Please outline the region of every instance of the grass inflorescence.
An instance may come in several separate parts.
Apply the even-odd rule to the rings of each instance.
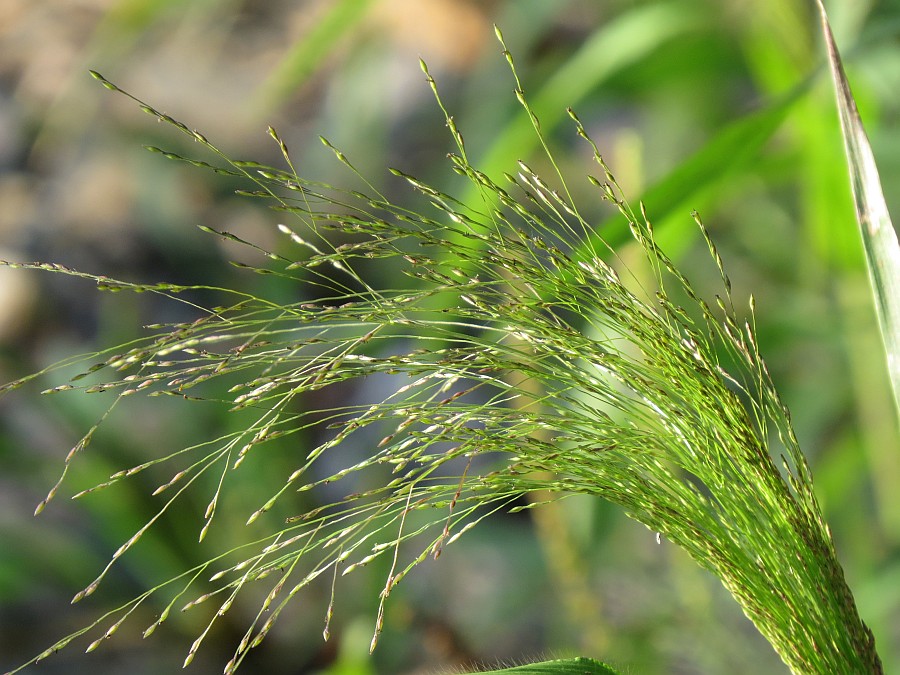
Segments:
[[[155,592],[173,597],[147,636],[175,610],[209,603],[213,618],[187,652],[188,665],[208,632],[248,584],[275,580],[225,670],[231,673],[266,635],[289,601],[319,576],[339,589],[340,577],[381,558],[387,569],[371,645],[377,643],[389,594],[417,564],[440,553],[483,519],[501,510],[523,507],[522,494],[540,494],[529,505],[574,494],[594,495],[613,502],[717,575],[794,672],[880,672],[872,636],[859,617],[813,491],[810,472],[756,343],[753,299],[736,301],[721,259],[698,215],[693,215],[721,277],[721,293],[709,304],[657,245],[648,213],[631,207],[575,113],[569,111],[576,133],[588,143],[599,171],[589,181],[621,214],[652,273],[642,281],[630,273],[572,201],[565,179],[547,150],[555,175],[547,182],[523,162],[499,184],[470,164],[461,133],[422,64],[458,148],[448,159],[480,196],[478,203],[465,203],[400,171],[393,172],[423,196],[429,210],[419,212],[397,205],[370,186],[369,193],[334,188],[301,178],[282,139],[270,128],[287,164],[284,169],[231,160],[202,134],[135,98],[142,110],[186,134],[213,154],[212,163],[149,147],[169,158],[251,181],[244,194],[267,200],[288,222],[277,225],[286,247],[266,251],[223,230],[203,230],[258,249],[266,263],[246,269],[316,288],[316,300],[290,304],[234,289],[202,289],[223,297],[223,306],[201,310],[193,323],[157,326],[150,336],[96,357],[86,386],[77,378],[52,390],[114,391],[117,400],[135,394],[217,401],[253,418],[240,430],[118,472],[80,497],[158,465],[172,465],[171,477],[153,491],[166,500],[160,512],[121,546],[103,572],[73,599],[77,601],[95,592],[109,569],[201,477],[218,476],[198,533],[202,540],[214,521],[219,500],[240,484],[242,462],[267,442],[297,434],[297,466],[247,518],[275,528],[270,535],[206,561],[52,646],[40,659],[97,626],[112,625],[87,647],[95,649]],[[381,481],[274,524],[265,515],[301,503],[296,493],[340,484],[366,471]],[[311,406],[322,391],[380,376],[390,392],[372,402]],[[192,287],[131,283],[36,263],[23,266],[91,277],[104,289],[158,293],[181,301]],[[402,265],[409,283],[385,289],[360,269],[370,261]],[[543,137],[504,45],[520,99],[542,144]],[[71,450],[65,468],[88,445],[96,426]],[[310,429],[326,429],[316,447],[302,447]],[[344,154],[324,140],[338,160],[359,176]],[[131,96],[95,73],[108,89]],[[331,232],[341,233],[344,243],[331,244]],[[333,596],[323,633],[328,638]],[[365,454],[343,451],[357,444]]]

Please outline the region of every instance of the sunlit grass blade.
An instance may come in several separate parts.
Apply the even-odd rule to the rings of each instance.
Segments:
[[[898,415],[900,417],[900,245],[886,205],[875,160],[841,61],[822,0],[817,0],[820,13],[830,69],[834,86],[849,170],[853,197],[881,332],[887,355],[888,370]]]

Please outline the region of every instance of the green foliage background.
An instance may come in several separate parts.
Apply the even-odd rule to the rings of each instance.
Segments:
[[[426,59],[465,138],[473,162],[489,172],[507,170],[521,157],[541,169],[490,25],[501,24],[533,104],[541,117],[570,176],[583,175],[588,159],[565,120],[565,106],[574,106],[630,197],[644,195],[663,244],[699,285],[718,283],[704,250],[688,214],[696,207],[713,233],[739,296],[756,296],[760,346],[792,415],[861,615],[873,629],[887,673],[900,666],[900,446],[850,200],[836,114],[825,71],[801,92],[796,88],[823,63],[814,6],[797,0],[636,2],[389,0],[290,3],[207,0],[190,4],[131,1],[41,9],[23,1],[3,30],[0,165],[0,257],[49,260],[134,280],[259,285],[277,283],[238,272],[222,261],[245,253],[197,232],[194,224],[210,225],[265,244],[275,236],[276,216],[230,194],[236,186],[141,151],[141,143],[177,149],[182,141],[95,86],[85,72],[89,66],[204,133],[231,154],[278,164],[277,149],[264,133],[267,122],[277,127],[305,176],[343,185],[350,179],[316,137],[324,134],[346,151],[359,170],[395,201],[413,197],[385,168],[392,165],[450,190],[462,187],[443,159],[452,142],[418,68],[417,55]],[[332,642],[319,637],[329,588],[316,589],[287,616],[254,658],[263,672],[430,672],[472,660],[484,662],[579,652],[645,673],[782,672],[784,667],[718,584],[680,552],[603,503],[575,498],[543,510],[489,520],[435,562],[418,569],[389,603],[385,632],[371,662],[366,655],[383,571],[348,579],[339,599]],[[149,493],[157,483],[136,481],[73,504],[60,500],[33,522],[31,512],[53,481],[66,451],[105,408],[105,401],[77,395],[39,399],[20,392],[0,400],[0,537],[0,670],[27,658],[110,604],[206,558],[195,538],[205,502],[199,495],[196,520],[185,513],[163,521],[96,599],[73,608],[67,602],[157,507]],[[2,270],[0,380],[8,381],[67,355],[126,340],[150,321],[188,319],[183,310],[128,296],[96,293],[90,284]],[[895,214],[898,210],[900,75],[900,10],[889,3],[842,1],[827,5]],[[116,417],[74,469],[67,495],[132,465],[239,423],[230,417],[157,399]],[[145,644],[136,627],[87,657],[73,650],[42,663],[34,672],[164,672],[179,666],[202,620],[187,615]],[[201,651],[193,667],[202,673],[225,662],[255,605],[233,612]],[[248,493],[244,505],[218,516],[219,541],[241,542],[246,517],[265,495]],[[261,482],[292,464],[274,457],[253,466]],[[276,285],[267,290],[295,300],[299,289]],[[581,208],[597,200],[585,180]],[[597,204],[597,223],[608,214]]]

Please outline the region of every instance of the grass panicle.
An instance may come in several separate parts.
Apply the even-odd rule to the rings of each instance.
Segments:
[[[51,653],[87,631],[101,630],[90,651],[112,634],[140,603],[156,595],[169,601],[145,637],[165,621],[173,607],[189,610],[214,599],[211,621],[188,650],[188,665],[212,627],[249,584],[269,584],[269,591],[226,668],[231,673],[265,637],[287,604],[319,576],[334,589],[325,616],[325,638],[342,577],[379,559],[387,570],[371,645],[376,646],[390,594],[416,565],[438,556],[464,533],[495,512],[522,507],[521,495],[535,492],[552,499],[587,493],[613,502],[717,575],[793,672],[881,672],[871,633],[859,617],[812,487],[810,472],[760,352],[754,328],[754,302],[735,298],[722,259],[698,215],[694,218],[722,280],[721,292],[708,303],[658,245],[646,209],[632,207],[574,112],[569,113],[595,159],[597,195],[618,210],[651,273],[649,278],[630,272],[570,199],[566,180],[547,151],[555,176],[546,181],[523,162],[500,183],[469,163],[463,138],[423,65],[458,149],[448,160],[479,197],[466,203],[398,170],[394,172],[427,203],[421,213],[395,204],[370,187],[370,194],[327,186],[299,176],[286,145],[272,129],[288,170],[230,159],[204,136],[92,73],[105,86],[134,99],[141,109],[196,141],[213,156],[202,162],[154,148],[169,158],[250,181],[245,194],[268,201],[282,219],[283,246],[270,252],[220,229],[204,231],[257,249],[263,262],[245,270],[278,277],[314,292],[314,298],[287,304],[233,289],[202,289],[221,298],[222,307],[198,309],[194,322],[155,326],[147,337],[85,359],[86,385],[78,378],[50,390],[107,391],[113,398],[110,413],[122,397],[139,394],[218,403],[251,418],[241,430],[142,463],[78,494],[84,496],[149,468],[172,467],[155,492],[165,501],[158,514],[126,541],[99,576],[74,598],[93,594],[109,570],[187,490],[213,484],[198,538],[214,527],[217,505],[240,486],[242,462],[278,438],[298,458],[294,469],[246,519],[270,534],[219,555],[152,590],[47,650]],[[124,282],[37,263],[23,266],[93,278],[101,289],[154,293],[189,304],[188,287]],[[302,502],[300,492],[325,487],[342,491],[333,503],[276,519]],[[371,263],[399,266],[409,281],[385,288],[365,272]],[[512,57],[503,45],[519,99],[545,149],[540,123],[519,83]],[[377,382],[388,392],[368,402],[345,394],[365,381]],[[66,468],[87,444],[95,426],[66,459]],[[326,142],[340,162],[358,176],[347,156]]]

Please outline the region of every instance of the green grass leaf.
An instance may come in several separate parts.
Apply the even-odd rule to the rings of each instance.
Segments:
[[[682,2],[668,2],[636,8],[597,30],[585,43],[529,100],[530,111],[524,111],[504,127],[492,144],[477,160],[478,169],[494,180],[500,180],[505,172],[519,160],[524,160],[541,142],[532,125],[532,115],[540,119],[542,133],[547,134],[566,119],[566,106],[575,106],[605,81],[650,55],[668,42],[686,33],[701,24],[702,19]],[[467,204],[477,204],[483,197],[483,192],[475,185],[459,200]]]
[[[619,675],[619,672],[607,665],[593,659],[579,657],[572,659],[565,659],[548,661],[498,670],[480,671],[488,674],[527,675]],[[467,675],[475,675],[473,672]]]
[[[339,41],[365,14],[372,0],[341,0],[335,3],[307,34],[297,41],[272,74],[262,85],[259,94],[252,99],[259,102],[260,111],[267,111],[285,99],[292,91],[296,91],[314,72]]]
[[[885,201],[873,153],[842,65],[822,0],[817,0],[821,15],[822,25],[835,92],[850,175],[854,203],[861,234],[881,332],[887,354],[888,370],[898,412],[900,415],[900,246]]]
[[[690,211],[699,195],[708,193],[725,180],[753,162],[809,87],[809,81],[803,81],[786,94],[727,126],[718,132],[698,151],[677,166],[658,182],[645,191],[640,200],[654,216],[655,222],[666,224],[656,230],[657,243],[674,259],[678,259],[699,232],[687,220],[672,218]],[[620,217],[611,216],[596,229],[610,246],[615,247],[627,241],[630,235]],[[595,236],[584,245],[596,247],[599,243]]]

